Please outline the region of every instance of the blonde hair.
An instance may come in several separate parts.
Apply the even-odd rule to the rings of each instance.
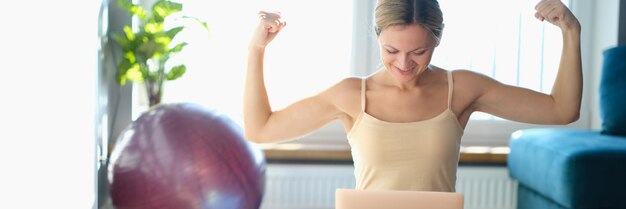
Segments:
[[[374,27],[377,37],[385,29],[390,26],[397,25],[403,25],[418,24],[430,31],[438,46],[441,39],[444,26],[443,21],[443,15],[438,3],[437,0],[379,0],[375,9]]]

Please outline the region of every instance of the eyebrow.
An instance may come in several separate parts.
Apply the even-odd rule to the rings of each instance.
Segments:
[[[399,50],[397,49],[396,48],[386,44],[382,45],[387,48],[390,48],[394,50]],[[420,47],[418,48],[417,48],[413,50],[409,51],[412,52],[422,49],[429,49],[426,47]]]

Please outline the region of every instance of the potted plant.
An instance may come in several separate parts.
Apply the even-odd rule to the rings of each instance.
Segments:
[[[165,28],[165,22],[167,18],[176,16],[182,18],[186,18],[193,19],[208,31],[208,27],[206,23],[197,18],[186,16],[180,16],[183,4],[166,0],[156,0],[153,4],[151,10],[148,12],[140,5],[133,4],[131,0],[117,0],[118,6],[131,14],[139,18],[139,25],[134,29],[129,25],[124,26],[124,34],[113,34],[113,39],[122,46],[122,59],[117,67],[117,80],[123,87],[127,81],[138,82],[144,82],[150,106],[151,107],[160,103],[163,92],[163,82],[166,80],[174,80],[181,77],[186,71],[186,66],[182,64],[166,69],[166,64],[172,54],[180,52],[187,44],[186,42],[174,43],[173,40],[186,26],[180,26],[169,28]]]

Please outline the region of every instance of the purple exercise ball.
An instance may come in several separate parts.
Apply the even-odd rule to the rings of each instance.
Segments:
[[[243,136],[241,127],[227,116],[192,103],[180,103],[176,104],[163,104],[156,106],[143,114],[122,132],[112,154],[109,166],[109,184],[112,203],[118,209],[258,209],[261,203],[264,189],[266,162],[261,150],[246,140]]]

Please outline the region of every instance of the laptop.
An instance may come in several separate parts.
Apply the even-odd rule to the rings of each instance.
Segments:
[[[464,201],[464,197],[461,193],[441,192],[409,191],[377,191],[348,189],[337,189],[335,196],[335,209],[463,209]]]

